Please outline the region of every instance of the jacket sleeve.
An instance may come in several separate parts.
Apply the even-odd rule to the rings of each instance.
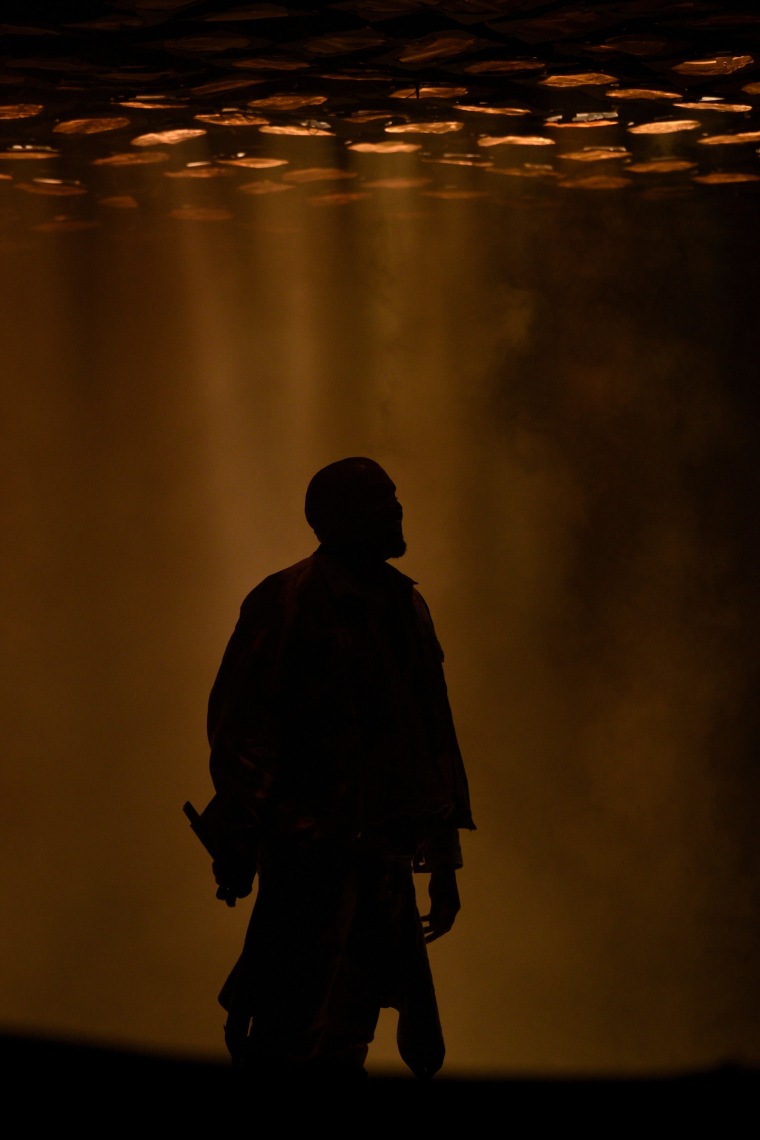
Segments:
[[[435,869],[451,868],[460,869],[463,865],[463,860],[459,835],[459,827],[447,820],[430,819],[425,835],[414,856],[413,866],[414,872],[430,872]]]
[[[418,627],[425,650],[426,664],[426,700],[437,762],[437,775],[442,794],[442,804],[436,813],[440,824],[431,833],[429,845],[431,856],[439,861],[462,866],[458,829],[475,830],[470,804],[469,786],[452,716],[443,668],[444,654],[436,633],[427,603],[415,589],[413,595]]]
[[[258,819],[264,811],[276,777],[278,758],[276,703],[284,625],[282,601],[274,579],[267,579],[248,596],[243,604],[238,622],[227,646],[209,700],[207,729],[211,748],[210,771],[216,792],[224,800],[244,808]]]

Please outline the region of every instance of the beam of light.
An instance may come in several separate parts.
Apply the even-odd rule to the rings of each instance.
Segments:
[[[752,279],[732,276],[712,251],[733,241],[738,265],[752,236],[702,204],[691,213],[614,210],[626,179],[565,179],[560,204],[539,194],[557,171],[540,162],[493,170],[494,193],[482,195],[480,158],[445,156],[433,167],[425,143],[352,143],[304,131],[231,142],[226,177],[214,176],[209,136],[190,139],[199,166],[178,146],[137,148],[99,161],[104,225],[63,215],[55,194],[18,194],[42,219],[0,276],[7,399],[7,533],[18,562],[3,575],[10,673],[3,719],[10,745],[8,855],[25,850],[25,874],[7,882],[6,921],[18,930],[3,970],[6,1009],[29,1026],[222,1054],[218,985],[240,949],[245,912],[219,916],[208,867],[182,828],[179,804],[208,792],[202,706],[242,595],[264,575],[308,553],[314,541],[301,516],[303,489],[314,469],[343,454],[371,453],[391,471],[405,505],[410,552],[401,567],[420,580],[446,651],[449,688],[473,787],[479,833],[466,839],[462,916],[432,956],[453,1073],[651,1071],[757,1054],[757,1032],[746,1011],[756,958],[752,739],[745,718],[754,666],[755,553],[747,536],[757,494],[752,433],[741,421],[754,367]],[[30,185],[67,186],[45,176],[50,150],[12,163]],[[699,176],[708,187],[735,183],[737,210],[758,176],[724,172]],[[638,176],[688,176],[694,164],[633,164]],[[392,1063],[396,1047],[382,1032],[372,1063]],[[514,138],[533,157],[556,153],[555,146]],[[421,180],[433,169],[442,180],[431,194]],[[149,182],[150,194],[130,193],[137,174]],[[28,884],[44,884],[46,907]]]

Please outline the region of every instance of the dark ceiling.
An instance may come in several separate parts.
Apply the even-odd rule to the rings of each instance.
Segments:
[[[101,223],[104,213],[141,206],[148,171],[175,179],[175,207],[190,217],[234,217],[237,202],[291,190],[340,206],[393,190],[446,200],[576,192],[660,196],[753,194],[760,183],[760,17],[756,5],[633,1],[614,3],[547,3],[543,0],[445,1],[353,0],[325,5],[281,5],[212,0],[66,0],[66,21],[50,18],[51,6],[32,0],[5,0],[0,18],[0,221],[4,228],[77,228]],[[223,181],[229,187],[222,206],[207,191]]]

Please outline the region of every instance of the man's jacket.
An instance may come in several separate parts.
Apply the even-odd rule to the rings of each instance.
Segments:
[[[265,579],[245,600],[210,696],[208,721],[212,778],[220,799],[247,808],[262,829],[317,838],[353,839],[362,836],[416,849],[422,870],[432,858],[460,864],[457,828],[473,828],[467,783],[450,711],[442,665],[443,656],[427,606],[411,579],[385,563],[371,582],[358,578],[320,547],[315,554]]]

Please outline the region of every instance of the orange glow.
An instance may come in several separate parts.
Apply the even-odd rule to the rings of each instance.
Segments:
[[[239,90],[248,88],[263,82],[263,80],[255,77],[242,77],[240,78],[229,78],[210,82],[191,88],[192,95],[201,96],[225,92],[232,90]]]
[[[199,121],[219,126],[234,127],[259,126],[265,124],[268,120],[257,115],[244,112],[231,112],[229,113],[195,114],[194,118]]]
[[[456,104],[454,109],[467,113],[472,113],[518,117],[531,114],[530,110],[526,108],[514,107],[487,106],[474,105]]]
[[[132,195],[112,195],[99,198],[98,204],[105,207],[120,210],[124,209],[129,210],[138,208],[138,202]]]
[[[656,89],[640,88],[620,88],[605,93],[606,97],[613,99],[624,100],[639,100],[666,101],[681,99],[681,94]]]
[[[440,165],[447,165],[471,167],[487,169],[493,166],[493,160],[483,158],[479,156],[445,156],[442,158],[430,158],[426,159],[427,162]]]
[[[449,99],[467,96],[467,87],[454,87],[422,85],[418,88],[414,87],[406,87],[398,89],[391,93],[391,98],[404,99]]]
[[[7,1029],[226,1063],[219,987],[239,953],[252,900],[219,907],[210,865],[180,811],[186,797],[201,807],[210,793],[204,725],[207,691],[248,589],[317,545],[302,515],[307,478],[341,454],[378,457],[398,485],[410,551],[398,567],[421,584],[445,651],[448,684],[480,830],[463,838],[462,911],[450,936],[430,948],[448,1056],[443,1082],[488,1076],[534,1090],[555,1076],[564,1090],[631,1078],[720,1068],[730,1079],[760,1057],[755,998],[758,972],[756,698],[758,432],[760,81],[760,21],[707,3],[593,4],[570,0],[355,0],[319,5],[222,0],[109,0],[111,31],[71,31],[64,13],[98,5],[61,3],[55,24],[31,1],[39,38],[5,29],[0,74],[0,332],[4,418],[3,593],[5,774],[2,1000]],[[400,1075],[394,1013],[384,1009],[369,1059],[370,1075]],[[745,54],[756,61],[737,73],[678,75],[678,61]],[[380,42],[366,53],[352,51],[365,35]]]
[[[58,123],[53,129],[54,133],[69,135],[86,134],[96,134],[124,128],[130,125],[130,119],[123,117],[101,117],[99,118],[85,118],[69,120]]]
[[[429,184],[431,179],[423,177],[413,178],[415,177],[403,178],[387,178],[368,181],[363,184],[367,189],[380,189],[397,190],[414,189]]]
[[[119,106],[138,109],[148,110],[184,109],[187,105],[178,101],[172,103],[154,100],[149,100],[145,97],[141,99],[125,100],[119,102]]]
[[[621,161],[631,156],[630,152],[623,147],[589,148],[578,151],[566,152],[561,156],[562,160],[578,163],[614,161]]]
[[[386,133],[393,134],[401,134],[414,133],[439,135],[458,131],[462,129],[463,125],[460,121],[436,121],[434,122],[417,122],[389,125],[384,128]]]
[[[604,73],[588,72],[590,73],[582,73],[558,75],[552,75],[537,81],[543,86],[555,88],[573,88],[587,86],[599,86],[619,82],[615,76]]]
[[[524,146],[531,147],[552,147],[556,145],[555,140],[541,136],[522,136],[518,135],[498,136],[489,136],[485,135],[478,139],[478,146],[485,147],[503,146],[508,147],[520,147]]]
[[[310,196],[307,200],[310,206],[324,206],[352,204],[368,197],[367,193],[360,192],[345,192],[343,193],[335,193],[315,195]]]
[[[463,71],[472,74],[506,74],[544,70],[546,65],[540,60],[521,60],[493,60],[477,61],[464,66]]]
[[[491,168],[490,173],[504,176],[509,178],[548,179],[557,179],[559,176],[552,166],[545,164],[525,163],[519,166],[505,168],[495,167]]]
[[[283,183],[265,179],[261,179],[253,182],[241,184],[237,189],[245,194],[254,195],[264,195],[278,193],[292,190],[293,186]]]
[[[144,151],[142,152],[134,152],[120,153],[93,160],[93,166],[124,167],[158,164],[168,161],[170,157],[169,153],[164,151]]]
[[[55,180],[40,179],[29,183],[16,183],[16,189],[26,193],[57,197],[68,197],[81,196],[87,194],[87,189],[77,184],[69,184]]]
[[[361,110],[347,116],[345,121],[350,122],[362,123],[387,119],[390,117],[388,112],[383,111]]]
[[[214,179],[221,177],[230,177],[233,172],[228,169],[209,163],[195,166],[188,166],[181,170],[165,171],[163,173],[164,177],[175,179],[205,180]]]
[[[312,106],[318,106],[327,102],[327,97],[322,95],[279,94],[248,101],[248,106],[274,111],[290,111]]]
[[[178,145],[193,139],[200,138],[206,134],[205,129],[179,129],[148,133],[138,136],[131,140],[132,145],[140,147],[147,147],[167,145]]]
[[[647,136],[657,136],[696,131],[702,126],[698,120],[684,120],[655,121],[636,125],[628,128],[629,134]]]
[[[306,136],[334,137],[334,133],[327,129],[321,127],[298,125],[285,126],[273,125],[267,125],[259,128],[260,132],[266,134],[297,137]]]
[[[281,158],[258,156],[241,156],[230,159],[218,159],[219,163],[226,166],[234,166],[247,169],[268,169],[290,164],[287,159]]]
[[[421,144],[385,141],[374,143],[358,143],[350,144],[348,149],[357,153],[372,154],[397,154],[401,153],[410,154],[421,149]]]
[[[617,128],[619,124],[617,119],[601,119],[567,122],[548,122],[546,125],[547,129],[551,129],[562,133],[566,132],[571,135],[577,133],[582,133],[597,131],[603,131]]]
[[[283,180],[299,184],[303,184],[321,181],[332,181],[344,179],[351,179],[356,177],[356,172],[335,168],[316,168],[304,168],[287,172],[283,176]]]
[[[700,145],[710,146],[746,145],[753,144],[760,142],[760,131],[748,131],[729,134],[710,135],[699,140]]]
[[[710,58],[697,60],[685,61],[674,66],[673,70],[680,74],[691,76],[701,76],[708,77],[732,74],[753,64],[754,60],[751,55],[717,55]]]
[[[629,172],[644,174],[663,174],[684,172],[696,168],[696,164],[684,159],[670,158],[632,163],[627,168]]]
[[[744,172],[715,172],[702,175],[695,175],[693,181],[709,185],[718,185],[751,182],[756,182],[760,181],[760,175]]]
[[[697,102],[680,102],[675,104],[676,108],[701,112],[732,115],[737,114],[743,114],[752,111],[752,105],[748,104],[731,104],[722,102],[701,101]]]
[[[463,32],[452,31],[433,34],[417,41],[400,53],[397,58],[403,63],[427,63],[433,60],[451,57],[465,52],[476,43],[476,38]]]
[[[5,161],[35,161],[48,160],[58,156],[59,152],[51,149],[39,149],[31,147],[27,148],[23,147],[15,147],[4,151],[0,151],[0,160]]]
[[[29,118],[38,115],[44,109],[43,105],[37,104],[0,104],[0,120],[12,120]]]
[[[617,190],[629,187],[633,184],[630,179],[620,176],[591,176],[582,178],[561,180],[558,185],[565,188],[574,188],[587,189],[596,191]]]

